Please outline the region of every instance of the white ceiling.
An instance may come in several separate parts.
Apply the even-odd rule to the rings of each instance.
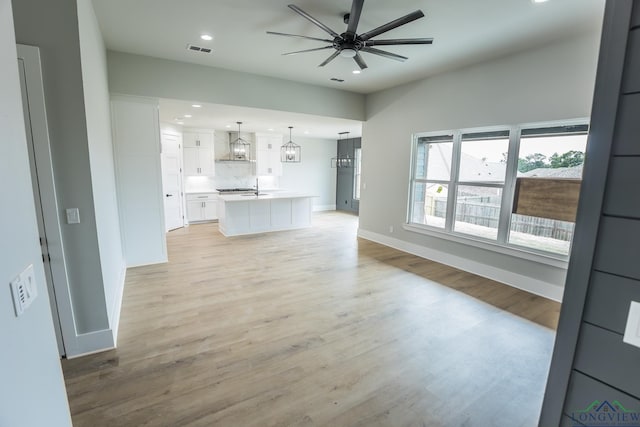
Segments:
[[[418,9],[423,11],[426,17],[385,33],[377,38],[434,37],[434,45],[382,47],[387,51],[410,57],[408,61],[402,63],[366,53],[361,54],[370,67],[358,76],[351,73],[357,67],[352,59],[339,57],[324,67],[317,66],[332,53],[332,49],[282,57],[284,52],[321,47],[324,43],[309,40],[267,35],[266,30],[323,38],[329,35],[288,8],[286,4],[293,3],[339,33],[346,28],[341,17],[351,9],[350,0],[93,0],[98,20],[108,49],[247,72],[362,93],[370,93],[452,69],[502,56],[583,33],[599,31],[605,0],[551,0],[537,5],[530,0],[366,0],[357,33],[364,32]],[[220,128],[238,121],[246,122],[246,131],[258,131],[274,128],[286,134],[288,125],[294,126],[294,136],[305,129],[311,132],[310,137],[335,138],[340,131],[352,131],[352,137],[360,134],[358,122],[330,120],[306,115],[296,115],[253,109],[210,105],[185,125]],[[161,107],[162,120],[170,121],[189,112],[190,104],[164,100]],[[212,48],[214,52],[209,55],[188,51],[186,47],[189,43]],[[202,33],[212,34],[214,40],[207,42],[200,39]],[[344,79],[343,83],[331,82],[332,77]]]
[[[288,126],[293,126],[292,133],[295,142],[295,137],[319,138],[337,140],[340,132],[350,132],[349,137],[361,137],[362,123],[358,121],[270,110],[235,106],[199,103],[200,108],[194,108],[190,102],[160,99],[160,118],[161,122],[176,124],[181,121],[184,127],[206,128],[221,130],[238,131],[237,121],[244,122],[241,126],[242,132],[273,132],[288,135],[289,131]],[[189,118],[184,118],[185,113],[193,116]]]

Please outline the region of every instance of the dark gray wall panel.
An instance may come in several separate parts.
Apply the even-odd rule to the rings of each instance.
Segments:
[[[608,384],[614,384],[619,389],[636,398],[640,397],[640,381],[638,381],[637,367],[640,366],[640,348],[624,343],[622,335],[611,332],[598,327],[583,323],[577,349],[574,365],[575,369]]]
[[[631,26],[634,27],[640,26],[640,4],[636,3],[634,7],[634,8]]]
[[[604,213],[610,215],[640,218],[640,181],[640,157],[617,157],[612,159],[603,209]],[[640,144],[638,140],[640,133],[636,138],[636,145],[640,148]],[[638,111],[640,116],[640,104]]]
[[[572,374],[567,397],[565,404],[564,413],[570,415],[576,411],[584,409],[595,400],[612,402],[617,399],[627,410],[640,411],[640,402],[632,397],[608,386],[600,382],[574,371]],[[573,418],[579,418],[575,414]]]
[[[640,92],[640,28],[630,31],[627,48],[627,55],[623,81],[623,92],[627,93],[632,92]]]
[[[640,279],[640,221],[629,219],[609,217],[602,217],[598,240],[598,245],[596,249],[594,264],[596,270],[612,273],[617,275]]]
[[[561,422],[560,427],[567,427],[584,426],[584,424],[578,422],[573,420],[569,417],[565,415],[564,417],[563,415]]]
[[[625,329],[629,305],[631,300],[640,301],[640,281],[625,278],[608,274],[598,272],[594,272],[592,276],[584,316],[584,320],[611,330],[623,335]]]
[[[616,130],[613,143],[613,151],[615,155],[640,155],[640,144],[638,140],[640,133],[640,121],[638,117],[640,113],[640,94],[635,94],[631,95],[625,95],[621,98],[621,102],[619,108],[617,118]]]

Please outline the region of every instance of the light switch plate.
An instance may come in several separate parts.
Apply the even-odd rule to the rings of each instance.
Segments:
[[[79,209],[77,208],[70,208],[66,210],[67,224],[76,224],[80,223],[79,213]]]
[[[635,301],[631,301],[629,311],[627,322],[623,339],[623,342],[640,348],[640,303]]]
[[[10,283],[16,317],[22,315],[27,308],[28,308],[38,295],[37,290],[37,285],[35,281],[35,276],[32,263],[17,277]]]

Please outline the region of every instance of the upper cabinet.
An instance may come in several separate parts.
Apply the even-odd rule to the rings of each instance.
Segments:
[[[183,131],[183,157],[184,175],[188,176],[199,175],[205,175],[214,176],[214,135],[213,131],[200,131],[196,132],[190,131]]]
[[[256,175],[261,176],[282,176],[282,164],[280,160],[280,149],[283,143],[283,136],[276,134],[264,134],[256,133]]]

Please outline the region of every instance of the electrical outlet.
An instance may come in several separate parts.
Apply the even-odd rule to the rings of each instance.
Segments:
[[[35,276],[32,263],[17,277],[10,283],[16,317],[22,315],[26,309],[30,306],[37,296],[37,285],[35,281]]]

